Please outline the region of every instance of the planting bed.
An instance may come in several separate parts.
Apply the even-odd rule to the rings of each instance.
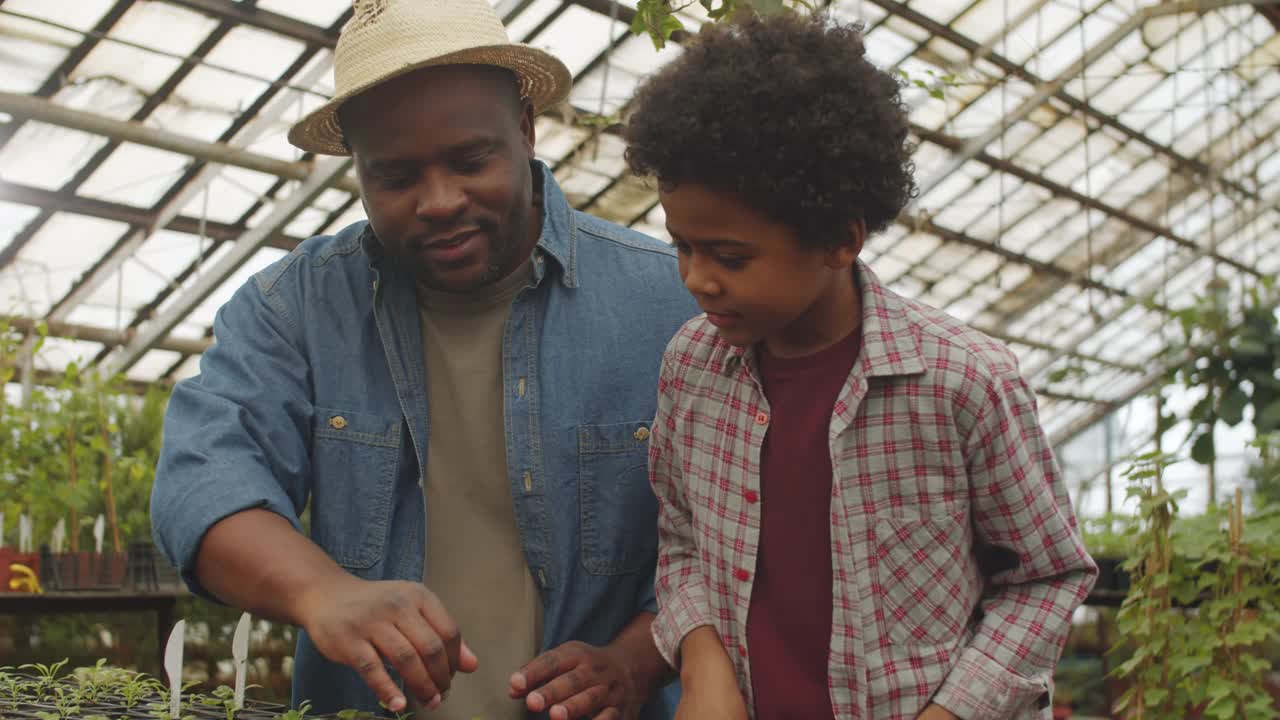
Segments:
[[[26,665],[16,668],[0,668],[0,718],[7,720],[171,720],[168,687],[157,679],[135,672],[104,667],[86,668],[64,674],[62,664],[52,666]],[[302,720],[356,720],[375,716],[348,710],[333,716],[320,716],[274,704],[245,700],[244,708],[232,710],[232,690],[224,686],[207,695],[189,691],[182,694],[181,712],[176,720]]]

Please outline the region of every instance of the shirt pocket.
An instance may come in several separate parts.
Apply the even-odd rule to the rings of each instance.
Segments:
[[[924,518],[908,518],[892,516],[876,516],[873,521],[875,543],[873,565],[880,611],[876,615],[884,625],[883,630],[893,643],[907,645],[954,645],[965,632],[973,613],[980,588],[972,571],[972,554],[969,547],[970,539],[963,516],[936,515]]]
[[[367,413],[315,407],[313,423],[311,518],[312,539],[342,567],[353,570],[368,569],[382,558],[389,529],[392,495],[399,466],[402,418]]]
[[[657,504],[648,479],[648,453],[649,425],[645,420],[610,424],[582,425],[578,427],[578,452],[582,565],[587,572],[597,575],[612,575],[632,573],[645,569],[655,561],[657,548],[656,533]]]

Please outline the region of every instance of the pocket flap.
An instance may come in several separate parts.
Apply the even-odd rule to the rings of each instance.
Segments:
[[[380,415],[327,408],[316,406],[314,410],[313,419],[314,436],[395,448],[400,447],[401,427],[400,418],[391,418],[385,415]]]
[[[646,422],[637,421],[620,423],[593,425],[580,425],[578,432],[579,454],[619,453],[636,451],[647,448],[650,432],[649,426]]]

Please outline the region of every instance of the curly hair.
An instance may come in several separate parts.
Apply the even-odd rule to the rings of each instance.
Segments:
[[[787,13],[705,28],[680,56],[640,85],[624,136],[629,145],[625,156],[632,171],[642,176],[655,176],[662,186],[694,182],[731,194],[798,230],[805,242],[826,245],[845,237],[848,224],[862,217],[869,233],[879,232],[895,219],[915,192],[908,121],[897,78],[873,66],[865,55],[861,24],[838,24],[824,16]]]

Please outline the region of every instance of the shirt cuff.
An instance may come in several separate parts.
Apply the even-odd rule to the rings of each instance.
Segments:
[[[1050,705],[1048,701],[1049,689],[1044,682],[1023,677],[1004,667],[988,656],[973,648],[966,648],[932,701],[965,720],[1037,720],[1048,715]]]
[[[665,606],[660,609],[651,625],[651,630],[657,649],[669,666],[678,671],[680,647],[684,637],[700,626],[711,625],[710,615],[705,609],[704,598],[702,592],[690,592],[687,587],[671,596]]]

